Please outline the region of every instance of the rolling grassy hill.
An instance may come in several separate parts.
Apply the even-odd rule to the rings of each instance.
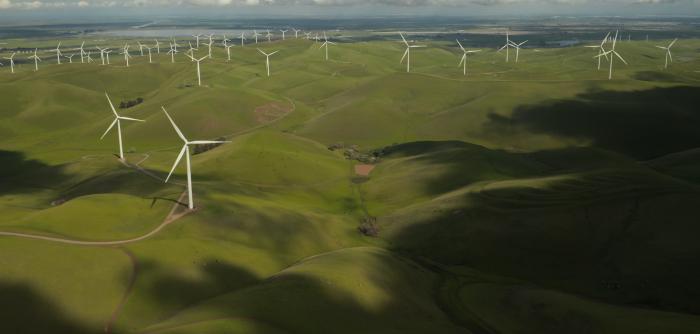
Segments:
[[[646,42],[621,43],[617,49],[631,65],[616,67],[613,81],[596,68],[587,48],[523,49],[519,63],[504,63],[504,55],[489,49],[469,59],[469,76],[462,76],[457,46],[439,42],[412,54],[411,74],[398,61],[403,50],[399,43],[383,42],[340,43],[330,49],[330,62],[314,42],[291,39],[258,45],[267,51],[280,50],[272,59],[272,77],[265,77],[264,57],[252,46],[233,48],[230,63],[221,47],[202,66],[203,87],[196,87],[196,66],[180,54],[172,65],[168,55],[155,55],[156,65],[135,54],[128,69],[118,56],[108,65],[53,64],[48,53],[35,74],[32,63],[20,63],[16,75],[0,72],[0,231],[95,242],[135,239],[165,225],[147,238],[122,244],[84,246],[0,235],[0,328],[26,333],[170,333],[600,333],[685,333],[700,326],[697,257],[698,158],[698,69],[697,40],[679,40],[675,64],[662,71],[663,54]],[[232,142],[192,156],[195,210],[170,223],[185,189],[185,166],[178,167],[170,184],[163,182],[182,144],[162,112],[163,105],[190,140],[224,138]],[[142,97],[144,102],[119,113],[147,121],[122,123],[127,163],[118,163],[116,133],[99,138],[113,119],[104,95],[106,90],[116,104]],[[366,152],[377,149],[379,160],[369,178],[358,178],[341,150],[326,149],[339,143]],[[376,217],[377,237],[364,236],[357,227]],[[49,42],[28,40],[11,42],[37,46]]]

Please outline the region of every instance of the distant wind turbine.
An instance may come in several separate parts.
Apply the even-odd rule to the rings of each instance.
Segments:
[[[198,82],[198,86],[201,86],[201,77],[200,66],[200,62],[207,58],[207,56],[197,59],[190,55],[188,55],[192,60],[192,61],[196,62],[197,66],[197,72]]]
[[[466,76],[467,58],[468,54],[474,53],[481,52],[481,50],[467,50],[463,47],[459,41],[460,40],[456,40],[460,48],[463,53],[463,55],[458,66],[463,66],[463,75]]]
[[[124,55],[126,67],[129,67],[129,60],[131,57],[128,50],[129,49],[129,45],[127,44],[126,43],[121,54],[123,54]]]
[[[506,31],[506,41],[505,45],[501,47],[498,51],[499,52],[503,50],[504,49],[506,49],[506,62],[509,62],[509,49],[512,45],[512,42],[509,37],[509,33],[510,32]]]
[[[199,45],[200,41],[199,40],[202,35],[203,34],[196,34],[198,35],[193,35],[191,36],[196,38],[196,48],[199,48]]]
[[[616,31],[615,38],[614,38],[611,50],[607,51],[604,53],[597,56],[595,57],[600,57],[610,55],[609,64],[609,80],[613,79],[612,78],[612,74],[613,64],[615,57],[617,57],[626,65],[628,64],[627,63],[615,49],[617,40],[618,40],[618,31]]]
[[[670,59],[670,62],[673,62],[673,60],[671,52],[671,47],[676,43],[677,39],[676,37],[667,47],[659,46],[655,46],[658,48],[665,50],[665,70],[668,66],[669,62]]]
[[[81,63],[84,63],[84,58],[86,54],[85,49],[84,51],[84,46],[85,42],[83,41],[79,49],[80,53]]]
[[[260,49],[257,50],[262,54],[266,56],[266,65],[267,75],[269,78],[270,74],[270,63],[269,58],[272,54],[273,55],[279,51],[275,51],[269,54],[265,52]]]
[[[39,50],[35,48],[34,54],[31,56],[27,58],[29,59],[33,59],[35,63],[35,71],[38,71],[38,62],[42,60],[41,59],[37,54],[37,50]]]
[[[298,33],[302,30],[296,29],[292,27],[291,29],[293,30],[295,35],[295,39],[298,39]]]
[[[328,54],[328,46],[331,44],[335,45],[336,43],[329,41],[328,40],[325,30],[323,34],[324,38],[324,42],[319,48],[319,49],[325,47],[325,59],[326,61],[329,59]]]
[[[271,39],[273,35],[271,34],[270,30],[267,30],[267,33],[265,37],[267,37],[269,43],[270,41],[271,43]]]
[[[174,44],[171,44],[170,50],[167,53],[171,55],[171,63],[175,63],[175,55],[178,51],[176,49]]]
[[[190,163],[190,145],[222,144],[230,141],[211,141],[207,140],[193,141],[188,140],[177,126],[164,107],[162,109],[171,123],[179,137],[183,140],[184,144],[173,166],[165,180],[165,183],[167,183],[175,169],[184,155],[186,160],[187,183],[188,197],[188,207],[190,210],[194,209],[193,193],[192,188],[191,161]]]
[[[413,48],[418,48],[427,47],[424,45],[411,45],[405,38],[401,32],[400,31],[400,35],[404,44],[406,45],[406,49],[401,59],[400,63],[402,63],[405,58],[407,61],[406,73],[410,72],[410,49]]]
[[[599,49],[599,51],[598,55],[605,54],[606,61],[607,59],[608,61],[607,53],[606,55],[605,45],[608,41],[611,33],[609,32],[608,32],[604,39],[603,39],[599,45],[594,45],[586,46],[584,47],[591,48],[595,48]],[[602,57],[598,57],[598,69],[599,71],[601,67]]]
[[[241,47],[244,47],[244,41],[246,40],[245,33],[246,32],[241,32],[240,37]]]
[[[154,39],[155,43],[155,47],[157,51],[157,54],[160,54],[160,42],[156,39]]]
[[[61,51],[60,50],[61,43],[60,40],[56,48],[51,50],[52,51],[56,51],[57,63],[57,64],[61,64],[61,62],[60,58],[62,55]]]
[[[280,31],[282,34],[282,40],[285,40],[285,33],[289,30],[280,30]]]
[[[253,35],[255,39],[255,44],[258,44],[258,36],[261,34],[258,34],[256,30],[254,30]]]
[[[115,117],[114,120],[101,137],[100,139],[101,141],[114,126],[116,123],[117,128],[119,147],[120,159],[125,162],[124,156],[123,149],[121,128],[120,121],[123,120],[133,121],[146,122],[143,120],[120,116],[116,111],[112,102],[107,93],[105,91],[105,95],[109,103],[112,111]]]
[[[10,56],[11,57],[7,57],[3,58],[6,59],[10,61],[11,73],[15,74],[14,73],[14,57],[16,53],[17,52],[13,52]]]

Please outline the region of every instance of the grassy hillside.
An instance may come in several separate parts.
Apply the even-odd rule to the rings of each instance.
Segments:
[[[700,203],[697,168],[699,64],[697,40],[679,40],[674,65],[663,71],[663,53],[652,46],[658,41],[621,43],[617,49],[631,65],[615,66],[614,81],[595,69],[594,52],[583,48],[523,49],[518,63],[504,61],[505,54],[486,49],[468,60],[468,76],[461,75],[458,46],[437,41],[413,53],[410,74],[400,62],[402,44],[381,41],[333,44],[326,62],[317,42],[290,39],[256,45],[266,51],[281,50],[271,58],[271,77],[266,77],[264,59],[252,45],[232,48],[231,62],[220,47],[202,65],[202,87],[196,85],[196,65],[179,53],[174,64],[166,54],[154,55],[154,65],[136,51],[127,69],[121,57],[111,56],[111,64],[57,64],[47,51],[37,73],[30,62],[19,62],[16,75],[0,70],[0,265],[0,327],[19,333],[332,333],[689,333],[699,325],[696,209]],[[183,160],[168,184],[163,182],[183,144],[160,108],[165,107],[189,140],[225,139],[231,142],[191,156],[195,210],[184,215],[186,174]],[[116,131],[99,140],[113,119],[104,92],[116,103],[143,98],[143,103],[117,112],[146,122],[122,122],[126,162],[119,162]],[[345,159],[351,147],[358,154],[377,152],[375,168],[366,178],[355,175],[357,161]],[[72,245],[26,235],[81,241],[129,241],[122,244]],[[54,47],[49,40],[12,40],[11,45]],[[125,41],[116,38],[104,42],[115,48]],[[377,236],[359,231],[371,224]],[[66,47],[80,44],[78,40],[63,40]]]

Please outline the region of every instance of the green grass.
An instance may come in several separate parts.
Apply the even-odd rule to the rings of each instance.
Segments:
[[[232,142],[192,157],[195,211],[169,225],[151,239],[116,247],[82,247],[0,236],[0,304],[14,332],[101,333],[116,310],[113,333],[453,333],[546,333],[575,332],[646,333],[691,332],[698,324],[696,245],[698,192],[697,145],[698,48],[700,40],[679,40],[674,65],[662,71],[663,54],[649,42],[620,43],[618,50],[631,65],[616,66],[613,81],[596,68],[588,48],[523,49],[519,63],[505,63],[504,55],[488,49],[469,59],[469,76],[462,76],[456,45],[437,43],[412,54],[411,74],[399,62],[403,47],[393,42],[341,43],[330,48],[330,62],[312,41],[292,40],[257,45],[280,52],[272,57],[271,77],[265,77],[264,57],[252,46],[233,48],[230,63],[221,47],[202,66],[203,87],[196,87],[196,66],[179,54],[175,65],[162,53],[152,65],[136,51],[128,69],[117,56],[110,66],[69,64],[55,65],[47,53],[36,74],[31,63],[19,64],[15,76],[0,70],[0,230],[87,240],[115,240],[141,236],[161,223],[185,189],[185,162],[175,170],[171,183],[162,183],[183,144],[159,108],[165,107],[190,141],[224,137]],[[147,122],[124,122],[122,127],[128,166],[118,162],[116,132],[98,140],[113,118],[103,94],[107,91],[115,103],[142,97],[144,103],[119,113]],[[355,178],[352,162],[326,146],[337,143],[356,145],[363,151],[388,147],[368,180]],[[255,109],[272,103],[289,106],[293,111],[269,122],[261,121]],[[378,217],[379,237],[366,237],[357,231],[362,218]],[[30,40],[12,42],[53,47],[53,41]],[[77,40],[65,40],[64,46],[80,44]]]

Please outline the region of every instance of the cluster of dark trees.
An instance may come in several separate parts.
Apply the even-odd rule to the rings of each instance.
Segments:
[[[220,143],[217,143],[213,144],[193,145],[193,152],[192,154],[194,155],[206,152],[215,148],[223,144]],[[222,137],[218,137],[220,138],[215,139],[215,141],[226,141],[226,138]]]
[[[134,100],[120,102],[119,108],[121,109],[125,109],[130,108],[139,104],[143,103],[143,98],[139,97]]]
[[[367,236],[374,237],[378,236],[379,232],[379,227],[377,223],[377,218],[372,216],[366,216],[361,219],[360,225],[358,229],[363,235]]]
[[[346,159],[358,161],[367,164],[371,164],[379,162],[380,155],[381,151],[377,150],[372,151],[367,153],[360,151],[359,146],[355,145],[346,145],[343,143],[336,143],[328,146],[327,148],[331,151],[339,150],[340,149],[344,150],[343,153]]]

